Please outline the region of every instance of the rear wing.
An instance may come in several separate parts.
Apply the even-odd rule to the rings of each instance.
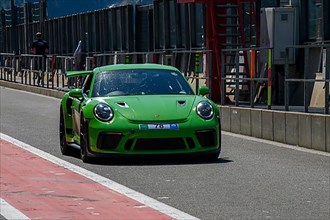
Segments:
[[[84,76],[88,75],[93,74],[93,70],[81,70],[79,71],[68,71],[65,73],[66,77],[71,77]]]

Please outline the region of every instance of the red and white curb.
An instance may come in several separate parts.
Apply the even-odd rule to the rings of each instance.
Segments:
[[[82,219],[83,211],[89,214],[88,218],[93,219],[105,219],[104,216],[112,216],[106,219],[182,219],[197,220],[197,218],[145,195],[135,191],[125,186],[54,156],[4,134],[0,133],[1,174],[0,183],[1,188],[0,201],[1,201],[0,214],[7,219],[45,219],[49,218],[51,214],[43,214],[42,211],[58,211],[64,209],[66,215],[62,214],[61,218],[78,218]],[[20,167],[21,161],[16,161],[20,158],[28,161]],[[86,196],[92,201],[93,205],[89,205],[88,201],[83,200]],[[15,175],[21,178],[17,183],[13,183]],[[33,176],[28,172],[30,169],[37,171]],[[84,193],[81,195],[71,195],[64,193]],[[77,208],[80,208],[76,215],[71,212]],[[51,189],[57,186],[63,186],[63,189]],[[34,167],[29,169],[27,168],[28,164],[34,165]],[[50,201],[54,202],[47,205],[45,203]],[[18,174],[19,170],[26,173]],[[77,203],[70,204],[73,200]],[[34,184],[42,184],[38,186],[34,186]],[[31,199],[38,199],[41,201],[36,201]],[[46,176],[50,174],[54,176]],[[17,187],[13,189],[9,187]],[[33,215],[30,213],[38,213]]]
[[[0,200],[0,214],[5,218],[9,220],[15,220],[13,219],[22,220],[28,220],[31,218],[29,218],[21,212],[14,207],[9,204],[4,200],[1,197]]]

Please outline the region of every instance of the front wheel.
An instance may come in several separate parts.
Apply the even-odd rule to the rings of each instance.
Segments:
[[[88,146],[88,134],[87,123],[83,117],[81,117],[80,124],[80,152],[82,161],[85,163],[91,162],[91,158],[88,155],[88,150],[87,152]]]
[[[59,129],[60,147],[61,153],[64,155],[71,155],[71,149],[68,145],[66,139],[65,125],[64,120],[64,116],[62,106],[60,109],[60,114]]]

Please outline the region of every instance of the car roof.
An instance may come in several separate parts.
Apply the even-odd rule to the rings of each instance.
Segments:
[[[159,69],[166,70],[179,71],[178,69],[172,66],[165,65],[159,64],[146,63],[144,64],[120,64],[110,65],[98,67],[94,69],[94,73],[104,72],[105,71],[118,70],[137,69]]]

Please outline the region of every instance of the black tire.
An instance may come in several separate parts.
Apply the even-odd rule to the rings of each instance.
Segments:
[[[61,105],[60,112],[59,130],[60,145],[60,149],[62,154],[65,155],[71,155],[72,151],[71,151],[72,149],[68,145],[66,141],[66,134],[64,120],[64,116],[62,107]]]
[[[214,161],[218,159],[220,154],[220,152],[215,152],[217,153],[212,153],[206,156],[206,160],[210,161]]]
[[[84,163],[88,163],[91,162],[91,157],[88,156],[88,150],[87,152],[88,146],[88,133],[87,124],[83,116],[81,116],[80,127],[80,152],[81,158]]]

